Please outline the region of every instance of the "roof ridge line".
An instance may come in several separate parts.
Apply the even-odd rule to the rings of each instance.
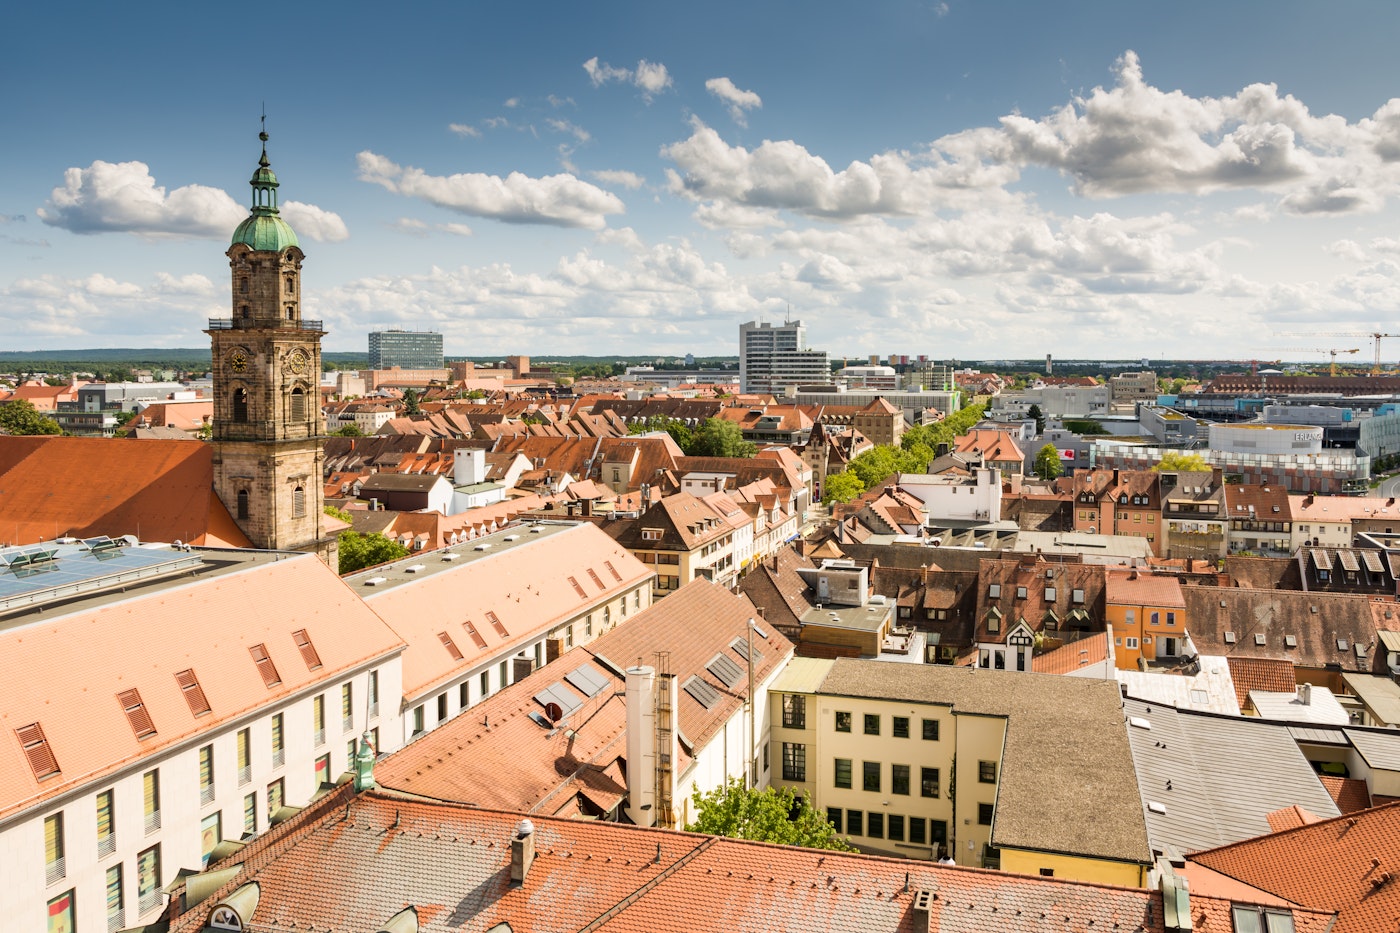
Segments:
[[[717,837],[707,837],[692,849],[681,856],[657,874],[585,926],[579,929],[577,933],[589,933],[598,929],[629,907],[703,852],[713,845]]]

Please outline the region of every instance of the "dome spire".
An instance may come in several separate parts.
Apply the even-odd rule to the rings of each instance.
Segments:
[[[279,216],[277,193],[279,185],[275,173],[271,170],[266,145],[269,136],[266,130],[266,112],[261,115],[261,129],[258,135],[262,145],[258,166],[250,180],[252,195],[250,215],[236,230],[233,237],[233,243],[242,242],[256,249],[279,251],[289,246],[298,246],[298,241],[294,232]]]

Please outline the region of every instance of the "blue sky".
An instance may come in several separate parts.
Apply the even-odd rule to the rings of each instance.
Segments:
[[[199,4],[28,4],[10,13],[11,47],[0,64],[8,134],[0,179],[0,348],[17,350],[106,346],[205,346],[204,318],[228,314],[227,239],[247,208],[263,102],[285,216],[303,240],[306,314],[326,320],[328,350],[364,350],[368,331],[392,326],[443,331],[448,354],[735,354],[741,321],[803,319],[811,344],[840,356],[922,352],[938,358],[1055,357],[1325,358],[1325,347],[1372,349],[1368,339],[1328,333],[1400,329],[1400,58],[1400,3],[811,2],[797,3],[285,4],[234,8]]]

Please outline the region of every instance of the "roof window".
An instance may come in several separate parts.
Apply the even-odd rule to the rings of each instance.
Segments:
[[[60,769],[40,725],[36,723],[15,729],[16,734],[23,749],[36,779],[40,781],[59,773]]]
[[[486,617],[496,632],[503,637],[509,637],[509,632],[501,622],[493,611],[486,611]]]
[[[463,654],[457,646],[448,632],[443,631],[438,633],[438,637],[442,643],[454,660],[460,661],[464,659]]]
[[[193,670],[191,669],[176,673],[175,677],[190,708],[192,715],[198,717],[211,712],[211,707]]]
[[[118,693],[118,699],[124,710],[135,735],[139,741],[157,733],[151,718],[140,697],[138,690],[132,689]]]
[[[320,658],[305,629],[292,632],[297,647],[300,651],[309,671],[313,671],[323,666]]]
[[[268,688],[274,687],[282,682],[273,662],[267,652],[265,644],[256,644],[249,649],[253,659]]]
[[[1236,633],[1232,631],[1226,631],[1224,634],[1224,640],[1226,644],[1236,644]]]

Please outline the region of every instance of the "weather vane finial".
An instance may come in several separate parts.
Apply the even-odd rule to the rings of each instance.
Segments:
[[[266,143],[269,137],[266,131],[266,121],[265,100],[262,105],[261,124],[261,130],[259,134],[259,138],[263,144],[260,165],[265,167],[269,164],[266,152]]]

